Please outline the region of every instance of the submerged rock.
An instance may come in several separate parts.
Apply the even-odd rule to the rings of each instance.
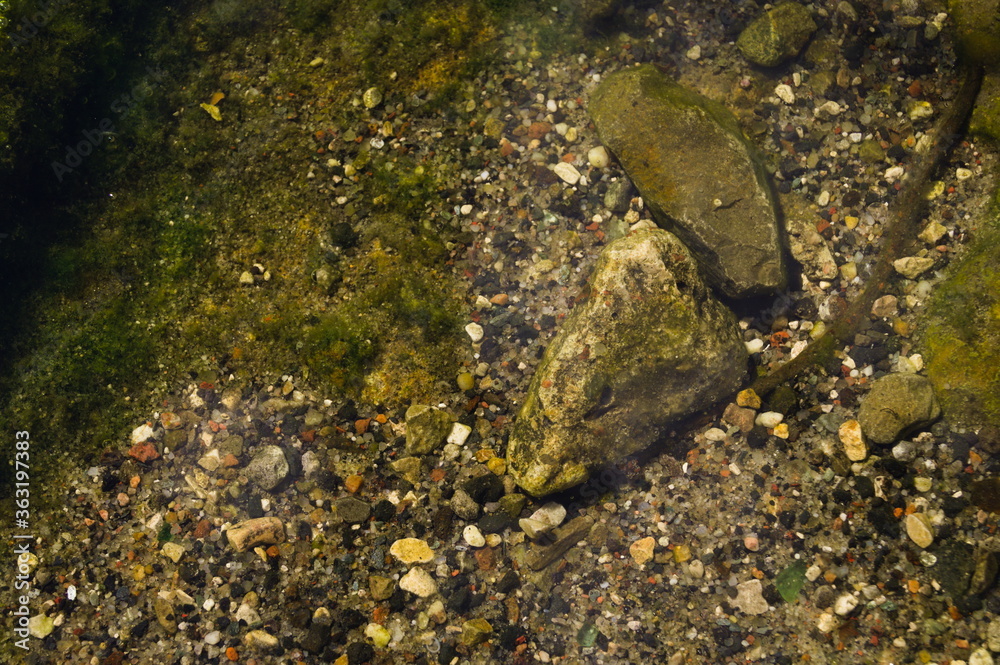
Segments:
[[[658,229],[643,229],[608,245],[599,259],[590,283],[591,297],[575,309],[540,363],[511,434],[508,457],[512,474],[521,487],[538,497],[582,483],[592,470],[614,462],[653,443],[674,422],[736,391],[746,374],[747,355],[733,315],[716,300],[700,278],[691,255],[671,233]]]
[[[817,27],[808,9],[802,5],[795,2],[789,2],[780,5],[765,13],[747,26],[738,37],[737,46],[746,58],[756,64],[769,67],[778,65],[797,55]]]
[[[925,377],[916,374],[898,373],[885,376],[875,381],[860,407],[857,419],[865,436],[870,440],[879,444],[889,444],[894,443],[907,432],[930,423],[937,419],[941,413],[931,382]]]
[[[947,278],[937,286],[919,328],[920,344],[928,376],[940,400],[942,408],[949,420],[968,425],[1000,425],[1000,374],[996,369],[1000,364],[1000,273],[996,268],[1000,259],[1000,232],[993,226],[994,220],[982,220],[979,224],[980,231],[957,264],[953,264]]]
[[[605,79],[590,98],[590,112],[604,145],[614,152],[661,226],[668,228],[691,250],[709,281],[727,295],[735,297],[772,293],[785,287],[786,276],[777,211],[770,186],[757,153],[740,130],[734,116],[725,107],[673,82],[649,64],[613,74]]]

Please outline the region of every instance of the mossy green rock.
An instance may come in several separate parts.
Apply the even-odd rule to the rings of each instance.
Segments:
[[[660,229],[646,228],[609,244],[601,254],[590,282],[591,297],[577,306],[547,350],[534,377],[510,436],[507,459],[515,481],[530,494],[541,496],[568,488],[586,480],[591,472],[652,444],[676,422],[736,391],[746,374],[747,356],[734,315],[716,300],[700,278],[692,256],[673,234]]]
[[[993,210],[979,224],[979,233],[945,280],[936,289],[918,331],[920,348],[925,360],[926,372],[933,385],[945,415],[950,420],[972,426],[991,425],[1000,426],[1000,307],[1000,233],[995,226],[997,213]]]
[[[405,416],[406,428],[406,450],[408,454],[414,455],[429,454],[442,445],[450,432],[454,421],[453,416],[448,412],[425,405],[412,405],[407,410]]]
[[[994,69],[1000,65],[1000,0],[951,0],[948,4],[954,22],[959,48],[966,59]]]
[[[785,287],[786,275],[779,224],[772,192],[758,154],[740,130],[734,115],[725,107],[673,82],[650,64],[612,74],[604,80],[591,96],[589,109],[603,143],[615,154],[660,224],[675,234],[691,251],[709,282],[728,296],[741,297],[772,293]]]
[[[987,73],[984,77],[983,82],[969,121],[969,129],[970,133],[988,137],[995,141],[1000,142],[1000,73]]]
[[[746,58],[756,64],[769,67],[775,66],[797,55],[817,28],[808,9],[801,4],[790,2],[775,7],[755,20],[742,31],[737,40],[737,46]]]

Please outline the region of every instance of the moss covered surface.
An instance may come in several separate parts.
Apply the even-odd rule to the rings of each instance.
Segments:
[[[21,308],[4,329],[0,429],[31,431],[40,474],[103,448],[118,448],[164,396],[207,371],[237,384],[254,385],[290,373],[327,395],[394,407],[431,396],[435,383],[455,378],[458,350],[467,344],[459,321],[464,305],[448,257],[466,242],[455,219],[428,216],[427,210],[442,200],[446,176],[466,166],[419,147],[434,142],[415,133],[425,117],[450,122],[459,83],[494,53],[498,22],[519,9],[515,2],[264,2],[192,2],[180,13],[153,7],[136,39],[145,36],[140,63],[130,42],[109,46],[99,62],[74,54],[97,36],[62,32],[63,18],[82,30],[82,13],[104,11],[98,0],[53,21],[25,48],[50,48],[76,67],[63,69],[65,97],[51,97],[53,111],[44,116],[46,88],[28,91],[39,70],[16,54],[0,59],[0,74],[22,86],[5,86],[0,104],[3,132],[36,121],[37,129],[5,155],[33,155],[42,173],[74,134],[105,114],[113,116],[116,130],[59,184],[51,177],[27,195],[7,183],[4,199],[24,203],[0,251],[10,259],[3,297]],[[72,102],[96,76],[103,76],[103,96],[89,116],[73,114]],[[401,149],[373,151],[369,141],[383,130],[404,142]],[[359,103],[362,90],[378,86],[386,100],[373,110]],[[240,275],[261,265],[269,278],[241,285]],[[105,38],[139,23],[109,21]],[[136,88],[122,114],[106,109]],[[201,110],[215,95],[221,122]],[[166,73],[151,80],[147,61]]]
[[[998,207],[995,201],[992,209],[980,218],[975,237],[963,257],[951,270],[946,280],[938,286],[930,302],[919,336],[927,371],[946,417],[954,421],[971,425],[991,424],[1000,427],[1000,223],[998,219]]]

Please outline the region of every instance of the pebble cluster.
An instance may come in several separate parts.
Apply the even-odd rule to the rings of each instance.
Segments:
[[[738,30],[758,14],[756,3],[679,3],[629,8],[602,55],[570,54],[542,63],[532,49],[531,26],[516,26],[506,38],[502,68],[481,72],[455,107],[408,125],[409,100],[380,87],[358,90],[357,125],[324,142],[324,161],[307,166],[318,190],[349,216],[362,206],[357,146],[443,153],[449,192],[429,216],[458,224],[475,239],[452,250],[452,269],[468,279],[467,362],[439,402],[396,409],[331,399],[296,375],[249,387],[220,374],[192,383],[135,429],[128,444],[79,471],[67,470],[63,511],[41,526],[32,569],[39,610],[30,623],[37,646],[25,662],[104,663],[549,663],[912,662],[987,665],[1000,650],[1000,596],[995,589],[995,511],[1000,510],[1000,489],[984,479],[997,465],[1000,432],[931,425],[932,404],[888,436],[862,413],[878,378],[921,371],[910,337],[914,317],[968,231],[968,220],[985,199],[995,155],[968,141],[958,145],[932,193],[931,208],[912,255],[897,262],[899,281],[875,304],[870,322],[825,374],[761,397],[747,390],[653,448],[544,503],[521,494],[505,469],[505,435],[544,348],[572,306],[586,295],[586,277],[602,246],[650,217],[588,122],[586,97],[603,75],[636,62],[655,62],[685,83],[736,108],[750,136],[773,159],[773,177],[789,218],[791,251],[802,264],[801,282],[760,311],[741,312],[740,331],[755,365],[764,370],[796,355],[843,311],[877,254],[888,207],[937,110],[953,93],[953,56],[941,14],[913,1],[897,10],[842,2],[813,4],[816,32],[798,60],[770,71],[752,67],[735,46]],[[265,266],[249,267],[237,280],[249,286],[270,280]]]

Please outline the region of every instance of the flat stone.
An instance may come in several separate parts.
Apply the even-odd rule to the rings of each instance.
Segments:
[[[774,411],[761,412],[756,416],[755,423],[756,424],[769,429],[772,429],[776,427],[783,421],[784,417],[782,413]]]
[[[424,540],[415,538],[404,538],[395,541],[390,547],[390,554],[403,563],[409,565],[417,563],[426,563],[432,561],[435,555],[434,552]]]
[[[747,355],[734,316],[706,289],[687,250],[671,233],[658,229],[641,229],[606,246],[589,281],[595,295],[575,307],[548,348],[535,374],[510,435],[507,458],[509,470],[515,481],[532,495],[542,496],[585,482],[591,470],[608,465],[653,443],[674,423],[734,393],[746,375]]]
[[[763,588],[760,580],[754,579],[737,584],[737,597],[732,600],[732,604],[746,614],[757,615],[766,613],[768,610],[768,603],[763,597]]]
[[[427,598],[437,593],[437,584],[427,571],[415,566],[400,579],[399,585],[402,590],[412,593],[422,598]]]
[[[278,647],[279,642],[277,637],[261,629],[255,629],[247,632],[243,639],[243,643],[247,646],[254,649],[266,651]]]
[[[565,182],[571,185],[575,185],[579,182],[581,175],[577,169],[571,164],[567,162],[559,162],[551,167],[552,171],[561,179]]]
[[[485,642],[493,631],[492,625],[484,619],[478,618],[467,621],[463,623],[460,637],[460,641],[467,646],[474,646]]]
[[[788,2],[771,9],[750,23],[737,38],[737,46],[743,55],[753,63],[768,67],[773,67],[797,55],[817,28],[808,9],[797,2]]]
[[[868,447],[863,435],[861,425],[857,420],[852,419],[844,422],[839,428],[838,433],[840,440],[843,445],[846,456],[853,462],[859,462],[865,460],[868,456],[869,452]]]
[[[284,481],[290,471],[287,459],[282,448],[275,445],[268,445],[262,447],[255,455],[247,467],[246,474],[249,479],[262,489],[269,491]]]
[[[876,380],[862,402],[858,414],[858,419],[865,437],[872,442],[885,445],[894,443],[909,431],[930,424],[942,414],[931,383],[926,377],[907,373],[894,373]]]
[[[912,513],[907,516],[905,523],[906,531],[911,540],[920,547],[925,549],[930,546],[933,542],[934,537],[933,530],[926,515],[919,513]]]
[[[161,548],[161,553],[175,563],[179,562],[185,552],[185,548],[180,544],[172,542],[165,542]]]
[[[406,451],[412,455],[424,455],[432,452],[442,445],[451,432],[454,419],[450,413],[424,405],[412,405],[407,409],[405,417],[406,427]]]
[[[31,616],[28,620],[28,631],[31,636],[38,639],[43,639],[53,632],[55,625],[54,618],[42,614]]]
[[[893,267],[898,273],[911,280],[915,279],[928,270],[934,265],[934,259],[925,257],[908,256],[898,259],[893,262]]]
[[[372,575],[368,577],[369,589],[373,599],[377,601],[381,601],[389,599],[393,594],[395,590],[396,584],[394,580],[382,576]]]
[[[725,107],[679,85],[649,64],[609,74],[591,96],[589,110],[604,145],[613,152],[641,194],[658,224],[676,234],[699,263],[707,281],[727,295],[738,298],[775,293],[785,286],[787,278],[776,206],[761,156],[742,132],[734,115]]]
[[[354,497],[345,497],[332,502],[336,512],[347,524],[356,524],[365,522],[371,516],[371,507],[369,503]]]
[[[651,560],[653,557],[656,544],[656,540],[651,536],[633,542],[629,547],[629,551],[633,559],[637,565],[642,565]]]

